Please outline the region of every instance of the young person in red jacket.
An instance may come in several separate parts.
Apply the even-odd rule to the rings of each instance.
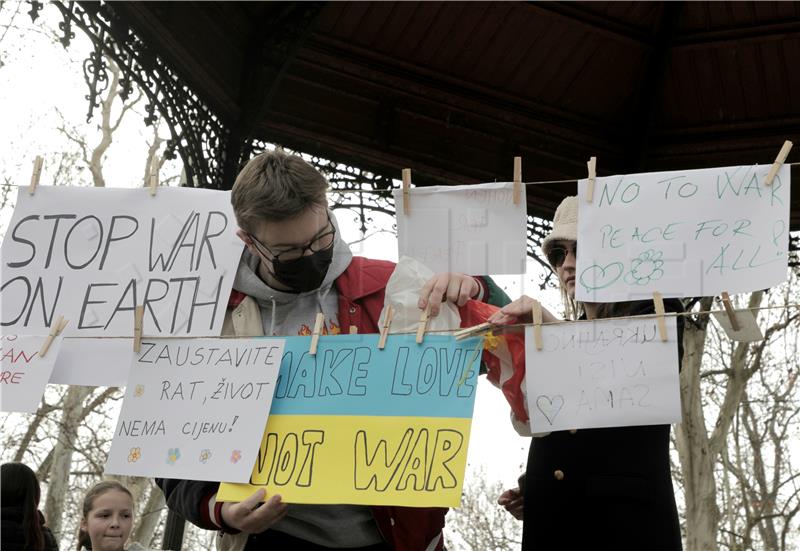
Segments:
[[[223,334],[241,336],[310,334],[310,325],[320,311],[325,317],[324,334],[336,334],[354,324],[360,333],[379,333],[378,319],[384,304],[385,287],[395,263],[355,257],[340,237],[335,218],[328,209],[325,177],[299,157],[278,150],[259,154],[244,167],[234,184],[231,198],[239,229],[238,234],[247,246],[239,265],[230,304],[223,327]],[[442,550],[442,532],[446,508],[371,507],[350,505],[286,505],[278,495],[266,496],[263,488],[241,503],[218,503],[215,499],[217,483],[181,480],[158,480],[170,508],[201,528],[220,530],[222,549],[268,550],[287,549],[292,545],[304,550],[333,548],[342,549],[411,551]],[[464,326],[484,320],[487,315],[484,307],[478,319],[476,298],[505,304],[509,299],[487,278],[475,278],[458,274],[438,274],[424,288],[418,306],[424,309],[430,300],[433,314],[445,298],[459,305]]]

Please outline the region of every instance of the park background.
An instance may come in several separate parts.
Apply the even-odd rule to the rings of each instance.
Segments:
[[[763,294],[739,297],[742,304],[796,305],[763,313],[759,320],[769,336],[763,345],[735,346],[711,323],[699,349],[703,360],[697,374],[702,422],[692,436],[676,442],[673,457],[676,490],[687,541],[697,542],[697,549],[799,549],[800,541],[798,514],[800,510],[800,408],[797,391],[798,302],[797,267],[790,270],[788,283]],[[119,73],[113,75],[89,121],[84,64],[94,48],[90,39],[78,31],[67,49],[63,44],[63,19],[55,8],[42,9],[33,23],[29,3],[4,0],[0,2],[0,119],[3,128],[0,150],[2,173],[0,235],[5,233],[17,190],[28,183],[34,158],[41,154],[45,160],[41,185],[86,185],[133,188],[146,185],[153,167],[157,165],[162,185],[181,185],[186,179],[180,160],[165,158],[169,129],[158,113],[148,126],[147,100],[134,89],[125,99]],[[121,389],[50,386],[36,415],[2,414],[2,461],[20,460],[35,469],[43,483],[42,507],[64,550],[74,546],[83,491],[100,478],[122,398]],[[477,395],[462,508],[449,513],[447,533],[448,549],[479,550],[517,549],[521,526],[493,503],[502,489],[514,486],[524,467],[529,441],[513,431],[504,397],[484,379]],[[356,254],[390,260],[397,259],[392,201],[375,195],[369,215],[362,219],[358,193],[330,193],[344,237]],[[139,513],[133,539],[160,549],[166,512],[161,494],[148,479],[126,479],[138,496]],[[526,276],[495,278],[513,299],[524,293],[540,298],[546,307],[560,312],[560,298],[554,282],[535,254],[535,236]],[[370,178],[374,175],[359,168],[305,155],[332,178]],[[187,527],[183,549],[212,549],[211,533]],[[699,475],[685,464],[686,458],[709,456],[711,469]],[[548,220],[531,220],[546,229]],[[498,174],[497,180],[508,180],[508,174]],[[687,501],[692,503],[687,526]]]

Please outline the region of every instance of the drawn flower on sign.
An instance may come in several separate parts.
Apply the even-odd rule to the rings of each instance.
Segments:
[[[662,259],[663,252],[650,249],[642,253],[631,261],[631,271],[626,275],[625,281],[632,285],[646,285],[653,281],[657,281],[662,277],[664,273],[662,268],[664,263]]]
[[[236,464],[242,458],[242,454],[240,450],[237,449],[232,451],[230,459],[230,462]]]
[[[212,453],[210,449],[203,449],[200,453],[199,459],[201,463],[205,464],[209,460],[212,455]]]
[[[134,392],[134,396],[137,397],[141,397],[144,393],[145,389],[144,385],[139,384],[135,386]]]
[[[130,449],[130,451],[127,460],[129,463],[133,463],[138,461],[141,457],[141,451],[139,447],[134,447]]]
[[[173,465],[180,459],[181,455],[179,448],[170,448],[167,452],[167,464]]]

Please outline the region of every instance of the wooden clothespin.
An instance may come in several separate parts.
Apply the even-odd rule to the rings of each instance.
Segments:
[[[423,341],[425,332],[426,332],[430,315],[431,309],[431,304],[429,301],[422,313],[417,330],[416,337],[416,343],[420,345]]]
[[[41,156],[37,156],[34,161],[32,174],[30,184],[28,190],[29,195],[34,195],[37,187],[38,187],[43,167],[43,159]]]
[[[474,335],[488,331],[492,328],[492,324],[488,322],[486,322],[470,327],[464,328],[454,332],[453,335],[456,341],[459,341]]]
[[[665,316],[665,310],[662,293],[655,291],[653,293],[653,299],[659,332],[662,342],[667,342],[668,338]]]
[[[389,329],[393,318],[394,312],[393,306],[390,304],[386,307],[383,325],[381,331],[378,345],[378,349],[383,350],[385,346],[388,335]]]
[[[141,348],[141,343],[143,331],[143,325],[144,305],[138,305],[135,307],[134,318],[134,344],[133,348],[135,353],[139,353]]]
[[[319,338],[324,324],[324,314],[320,312],[316,316],[314,328],[311,339],[309,351],[309,355],[313,356],[316,354],[318,345]]]
[[[741,327],[739,323],[734,309],[730,298],[728,292],[724,291],[721,294],[721,300],[726,313],[730,321],[731,327],[734,331],[739,331]]]
[[[588,173],[588,181],[586,193],[586,199],[587,203],[592,203],[593,199],[594,190],[596,177],[596,157],[592,156],[587,163]]]
[[[153,162],[151,168],[149,179],[149,191],[151,196],[155,196],[157,189],[159,185],[159,176],[158,167],[157,163]]]
[[[403,201],[403,214],[407,216],[410,214],[410,196],[411,174],[411,169],[407,168],[402,169],[402,179]]]
[[[513,180],[513,204],[516,205],[520,204],[521,200],[522,190],[522,179],[521,156],[516,156],[518,157],[514,157]]]
[[[39,352],[39,357],[44,358],[50,347],[53,341],[64,329],[69,321],[63,318],[63,316],[59,316],[55,323],[51,325],[49,334],[45,340]]]
[[[358,334],[358,327],[355,325],[350,325],[349,328],[349,334],[354,335],[354,334]]]
[[[765,186],[771,186],[778,172],[785,161],[793,145],[789,140],[785,141],[772,166],[764,183]]]
[[[532,308],[532,314],[534,338],[535,345],[537,350],[539,351],[543,350],[542,328],[542,311],[540,302],[533,299]]]

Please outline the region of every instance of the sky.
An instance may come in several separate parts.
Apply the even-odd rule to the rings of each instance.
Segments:
[[[44,28],[57,28],[60,17],[56,8],[46,3],[40,14],[47,25],[31,25],[27,4],[6,1],[0,11],[0,120],[0,167],[3,180],[24,188],[29,184],[33,162],[37,154],[49,156],[64,153],[79,153],[78,147],[67,139],[59,128],[73,129],[87,136],[91,145],[99,140],[96,120],[86,122],[88,88],[84,80],[81,66],[90,48],[89,39],[77,29],[71,46],[65,50]],[[500,480],[512,487],[525,464],[529,439],[518,436],[509,422],[509,409],[501,392],[483,379],[477,393],[468,460],[470,474],[482,470],[491,481]],[[152,139],[152,130],[143,124],[143,104],[123,119],[103,165],[108,187],[136,187],[141,185],[148,140]],[[394,234],[386,232],[374,233],[364,241],[350,214],[338,210],[337,216],[345,241],[352,242],[355,255],[397,261],[397,241]],[[558,292],[538,293],[539,265],[529,261],[528,275],[500,276],[494,278],[513,299],[524,293],[538,297],[546,307],[560,310]],[[45,163],[40,185],[59,185],[54,166]],[[0,210],[0,234],[4,234],[13,209],[9,205]],[[161,178],[178,175],[181,167],[176,162],[165,165]],[[79,174],[82,185],[91,185],[91,178],[86,170]],[[390,229],[393,219],[379,215],[376,220]],[[167,130],[161,130],[161,137],[167,137]]]

